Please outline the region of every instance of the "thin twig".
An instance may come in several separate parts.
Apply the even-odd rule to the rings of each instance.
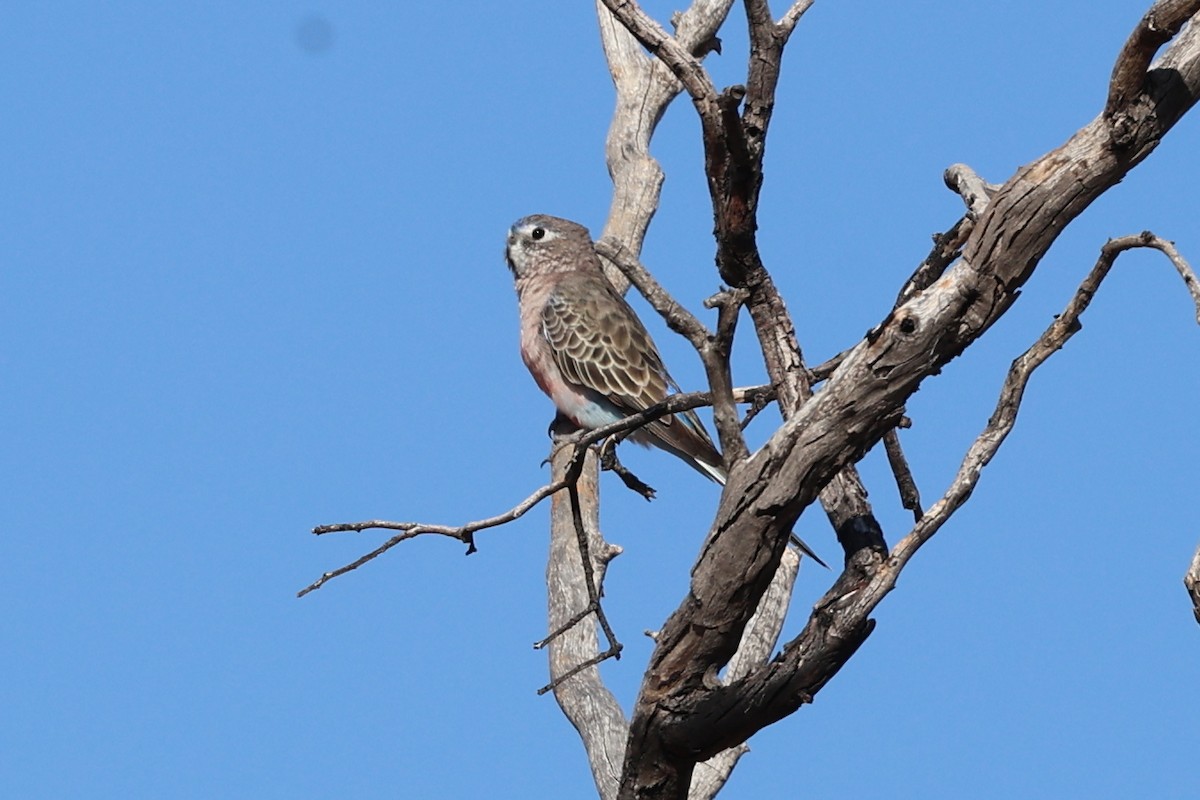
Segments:
[[[893,428],[883,438],[886,454],[896,482],[902,505],[906,509],[911,511],[914,515],[914,521],[919,521],[923,515],[919,493],[899,440],[897,429]]]
[[[707,347],[712,334],[690,311],[671,296],[640,262],[623,244],[609,239],[602,238],[594,244],[596,252],[616,266],[647,301],[660,315],[671,329],[686,338],[698,352]]]
[[[457,527],[434,524],[377,520],[353,523],[345,523],[317,526],[312,531],[316,536],[337,532],[359,532],[369,529],[390,529],[403,531],[375,549],[356,560],[337,569],[325,573],[317,580],[297,593],[297,597],[301,597],[321,587],[330,580],[354,570],[377,557],[401,542],[423,534],[437,534],[457,539],[468,545],[467,555],[476,551],[472,534],[478,531],[508,523],[520,517],[547,497],[566,487],[566,481],[559,481],[542,486],[514,507],[503,513]]]
[[[899,307],[918,293],[932,285],[961,254],[961,250],[974,230],[976,221],[968,215],[963,217],[948,230],[933,236],[933,247],[930,253],[916,269],[901,289],[894,306]]]
[[[547,630],[554,631],[580,610],[591,606],[582,570],[586,569],[580,554],[570,499],[564,491],[552,496],[549,511],[549,555],[546,568],[547,602]],[[572,723],[578,725],[587,716],[587,725],[600,724],[601,730],[591,729],[593,736],[584,740],[589,760],[607,764],[619,759],[624,749],[624,735],[619,732],[625,724],[625,716],[616,699],[604,685],[597,667],[576,672],[571,679],[556,686],[553,691],[556,703]],[[599,593],[603,592],[605,574],[612,559],[621,552],[621,548],[606,542],[599,528],[599,464],[590,456],[584,459],[578,486],[592,561],[592,571]],[[549,643],[545,649],[551,681],[596,656],[600,650],[598,639],[599,629],[594,616],[587,616]],[[551,479],[565,478],[571,464],[572,450],[560,450],[554,454],[551,464]],[[614,793],[605,793],[606,800],[612,800]]]
[[[557,688],[570,678],[588,668],[599,664],[611,658],[619,659],[622,646],[618,644],[580,663],[556,677],[549,683],[538,689],[536,693],[540,696],[552,691]],[[588,608],[582,616],[587,616]]]
[[[797,0],[787,11],[780,20],[778,26],[780,32],[785,38],[791,35],[801,17],[810,9],[815,0]]]
[[[595,579],[587,536],[582,517],[582,508],[577,488],[578,472],[573,461],[568,473],[576,472],[568,487],[572,513],[589,601],[588,606],[547,637],[534,645],[537,650],[544,647],[578,623],[590,613],[594,613],[608,644],[607,651],[585,661],[553,679],[550,683],[538,690],[539,695],[549,692],[568,678],[582,670],[609,658],[619,659],[623,646],[617,639],[603,609]],[[581,458],[578,463],[581,471],[582,465]]]
[[[771,404],[775,399],[773,391],[769,394],[765,392],[754,396],[749,407],[740,424],[741,427],[744,431],[757,415]]]
[[[578,484],[588,450],[588,445],[579,440],[571,442],[575,448],[563,478],[568,492],[572,519],[577,539],[584,579],[589,601],[586,607],[558,629],[533,646],[539,649],[577,624],[590,613],[594,613],[608,642],[607,657],[619,658],[622,647],[604,613],[600,598],[600,592],[596,584],[587,533],[584,525]],[[544,690],[550,691],[562,680],[561,676]]]
[[[615,436],[605,440],[601,448],[600,457],[601,469],[612,472],[618,476],[626,487],[649,501],[653,500],[656,495],[656,490],[644,482],[635,474],[623,465],[616,454],[616,446],[619,437]]]
[[[590,601],[589,603],[548,634],[545,638],[533,643],[533,649],[538,650],[543,649],[560,636],[573,628],[590,614],[594,612],[599,605]]]
[[[590,551],[582,518],[582,511],[576,483],[578,475],[568,486],[580,552],[583,564],[586,585],[591,599],[592,610],[595,614],[614,657],[618,659],[622,646],[617,639],[603,611],[599,592],[595,583]]]
[[[1147,231],[1140,234],[1112,239],[1105,244],[1095,265],[1064,310],[1029,349],[1012,363],[996,407],[986,427],[969,449],[955,477],[947,491],[925,514],[893,550],[892,569],[898,572],[909,559],[953,514],[967,500],[978,481],[983,468],[995,455],[1014,425],[1024,392],[1032,373],[1080,329],[1079,318],[1089,305],[1100,285],[1111,269],[1118,255],[1130,249],[1145,247],[1156,249],[1166,254],[1185,282],[1196,306],[1198,323],[1200,320],[1200,294],[1195,273],[1170,242]]]

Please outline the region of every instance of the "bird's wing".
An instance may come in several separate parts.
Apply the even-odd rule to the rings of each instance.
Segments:
[[[542,312],[542,328],[556,364],[568,381],[595,391],[630,413],[642,410],[664,399],[670,381],[654,343],[631,307],[598,275],[564,275],[550,295]]]
[[[633,310],[601,275],[564,275],[549,297],[542,311],[542,329],[556,364],[567,381],[597,392],[626,413],[636,413],[664,400],[669,387],[678,390],[665,368],[652,340]],[[658,418],[630,437],[641,444],[659,446],[682,458],[708,477],[722,483],[725,477],[721,457],[694,410]]]

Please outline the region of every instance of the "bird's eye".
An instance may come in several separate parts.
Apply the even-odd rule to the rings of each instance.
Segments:
[[[530,233],[531,238],[536,241],[543,239],[546,233],[544,228],[540,227],[534,227]]]

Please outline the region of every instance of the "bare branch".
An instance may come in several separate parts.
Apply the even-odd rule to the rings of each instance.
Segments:
[[[370,552],[350,563],[324,574],[317,580],[297,593],[301,597],[321,587],[329,581],[354,570],[386,552],[399,543],[420,535],[433,534],[454,538],[468,545],[467,555],[476,552],[473,533],[514,521],[545,499],[566,488],[571,488],[579,473],[572,471],[564,479],[551,482],[539,488],[511,509],[491,517],[457,526],[438,524],[376,520],[315,526],[313,530],[315,535],[343,532],[360,532],[372,529],[397,530],[401,532]],[[555,453],[565,448],[571,451],[572,463],[579,463],[588,447],[609,437],[634,430],[670,414],[712,405],[711,392],[678,393],[645,410],[603,427],[581,432],[565,439],[556,445]],[[731,390],[734,402],[744,403],[773,393],[769,386],[755,386]],[[626,485],[645,496],[645,493],[614,468]],[[630,474],[633,480],[653,496],[655,491]]]
[[[1104,115],[1112,116],[1144,90],[1147,72],[1155,55],[1161,46],[1175,37],[1187,21],[1200,10],[1200,0],[1158,0],[1143,17],[1129,37],[1119,55],[1113,69]]]
[[[621,549],[605,542],[599,528],[598,464],[595,458],[585,458],[578,484],[580,495],[576,504],[561,491],[552,497],[547,584],[548,626],[551,631],[563,630],[548,643],[549,676],[555,699],[561,710],[578,732],[584,745],[599,796],[608,800],[616,796],[620,768],[627,737],[627,723],[619,702],[604,685],[597,665],[605,655],[598,646],[596,618],[589,614],[569,625],[580,610],[592,605],[584,577],[585,567],[575,526],[577,508],[586,532],[591,574],[596,587],[602,587],[607,565]],[[551,456],[551,477],[565,480],[571,468],[573,453],[570,447],[562,447]]]
[[[871,561],[872,551],[858,551],[787,659],[799,668],[772,667],[773,675],[788,675],[779,690],[754,694],[755,699],[775,698],[769,713],[697,714],[694,698],[708,696],[705,677],[726,663],[782,555],[787,531],[824,485],[895,425],[903,405],[925,379],[962,352],[1006,312],[1058,234],[1093,201],[1147,157],[1200,95],[1200,30],[1185,28],[1158,60],[1159,76],[1127,114],[1128,134],[1118,153],[1107,119],[1098,116],[1057,149],[1024,167],[996,193],[972,231],[959,262],[925,291],[915,293],[845,357],[818,397],[800,407],[754,456],[731,471],[724,496],[739,499],[720,506],[710,539],[692,571],[689,596],[662,626],[633,716],[622,794],[629,797],[658,780],[674,787],[689,775],[696,759],[724,748],[794,709],[836,673],[872,629],[867,615],[890,589],[900,563],[896,557]],[[719,726],[688,726],[696,719],[730,721],[729,737],[719,735]],[[739,581],[722,580],[730,564],[738,564]]]
[[[536,694],[540,696],[556,690],[572,678],[588,669],[595,667],[611,658],[619,659],[622,647],[619,643],[611,646],[606,650],[591,656],[560,674],[555,676],[550,682],[537,690]],[[588,607],[557,631],[545,639],[535,644],[535,649],[540,649],[578,625],[583,619],[600,610],[600,606]]]
[[[943,176],[946,186],[961,196],[972,219],[978,218],[983,212],[992,194],[1000,187],[986,182],[965,164],[957,163],[947,168]]]
[[[402,532],[352,563],[326,573],[298,593],[298,598],[320,588],[328,581],[354,570],[400,543],[423,534],[436,534],[456,539],[468,544],[468,554],[475,552],[473,533],[516,520],[546,498],[572,485],[569,481],[579,473],[571,473],[565,478],[544,485],[509,510],[491,517],[457,526],[412,522],[399,522],[379,520],[321,525],[312,529],[315,535],[343,532],[360,532],[372,529],[397,530]],[[670,414],[711,405],[711,392],[696,392],[673,395],[644,411],[597,429],[581,432],[559,443],[555,452],[565,448],[570,449],[572,463],[579,463],[587,447],[611,436],[633,430]],[[735,402],[748,402],[747,398],[759,397],[769,392],[769,387],[759,386],[732,390]]]
[[[644,482],[635,474],[622,464],[616,454],[615,448],[618,441],[617,435],[608,439],[601,445],[600,464],[602,470],[611,471],[618,476],[626,487],[648,501],[654,500],[657,491]]]
[[[1121,253],[1139,247],[1158,249],[1168,256],[1191,290],[1196,284],[1196,275],[1170,243],[1149,232],[1109,240],[1101,249],[1101,255],[1064,310],[1030,348],[1012,364],[995,410],[986,427],[969,450],[951,486],[904,539],[897,543],[892,555],[898,571],[967,499],[978,482],[982,469],[994,456],[1014,425],[1025,388],[1033,372],[1080,330],[1079,318],[1088,307],[1100,285]],[[1200,324],[1200,294],[1191,291],[1197,310],[1197,320]]]
[[[315,527],[312,533],[319,535],[337,532],[359,532],[370,529],[386,529],[403,531],[369,553],[342,567],[324,574],[316,581],[298,592],[297,596],[301,597],[321,587],[328,581],[354,570],[400,543],[423,534],[437,534],[453,538],[468,544],[468,555],[475,551],[473,535],[477,531],[505,524],[520,517],[547,497],[565,488],[567,484],[562,480],[541,487],[515,506],[507,511],[497,515],[459,526],[450,526],[411,522],[393,522],[381,520],[324,525]]]
[[[606,160],[614,187],[612,203],[602,236],[622,243],[633,255],[640,253],[648,225],[657,209],[664,177],[660,166],[650,153],[650,141],[665,110],[683,88],[665,64],[646,55],[639,43],[605,6],[602,0],[596,0],[597,12],[602,42],[616,90],[616,105],[606,142]],[[679,44],[698,57],[714,47],[717,32],[730,10],[733,0],[696,0],[687,10],[673,18]],[[626,278],[609,266],[605,272],[620,292],[627,287]]]
[[[745,290],[725,289],[705,301],[706,308],[718,307],[717,334],[710,339],[707,347],[701,352],[713,398],[714,423],[717,429],[723,455],[727,469],[749,455],[733,394],[730,358],[736,326],[742,305],[748,294]]]
[[[785,37],[790,36],[799,21],[806,12],[812,7],[814,0],[796,0],[780,20],[779,25],[780,34]]]
[[[600,0],[604,5],[641,44],[668,66],[696,103],[715,103],[717,92],[699,59],[643,11],[634,0]]]
[[[1159,250],[1167,256],[1184,282],[1197,309],[1197,321],[1200,325],[1200,282],[1197,278],[1197,274],[1190,265],[1178,252],[1173,243],[1145,232],[1142,235],[1145,246]]]
[[[919,493],[899,440],[897,429],[891,429],[883,438],[887,457],[895,478],[902,505],[905,509],[913,512],[915,520],[919,521],[923,515]]]
[[[1149,247],[1165,251],[1168,243],[1148,232],[1109,241],[1102,247],[1100,257],[1063,312],[1025,353],[1012,362],[992,417],[970,448],[949,488],[893,550],[865,585],[851,586],[844,575],[817,605],[802,634],[784,646],[784,655],[737,685],[711,691],[707,699],[691,707],[692,717],[706,720],[705,737],[717,731],[712,720],[731,720],[728,736],[717,736],[708,747],[717,751],[797,709],[828,681],[870,631],[869,614],[894,587],[901,571],[921,546],[931,538],[970,497],[983,471],[1013,428],[1026,386],[1034,371],[1081,329],[1079,319],[1121,252],[1138,247]],[[1194,274],[1184,260],[1171,260],[1186,275]],[[695,746],[697,730],[691,729],[686,740]]]
[[[671,329],[687,339],[698,352],[702,353],[708,346],[711,334],[705,326],[689,311],[670,295],[623,244],[611,239],[603,238],[595,243],[595,249],[600,256],[615,265],[660,315]]]
[[[974,230],[976,221],[969,215],[963,217],[947,231],[933,236],[934,245],[930,253],[909,278],[899,293],[894,307],[898,307],[909,300],[917,293],[931,286],[961,254],[961,250]]]
[[[321,588],[326,582],[352,571],[377,557],[398,544],[419,535],[421,531],[407,531],[391,538],[382,545],[354,561],[334,570],[325,573],[318,579],[303,589],[297,592],[297,597],[301,598],[311,592]],[[369,527],[391,527],[386,523],[372,524]]]
[[[788,607],[801,562],[800,554],[790,547],[781,558],[780,565],[755,614],[748,623],[737,651],[731,660],[721,683],[726,684],[742,679],[753,671],[766,665],[773,653],[785,620]],[[705,762],[697,765],[688,794],[689,800],[715,797],[739,759],[749,748],[742,744],[722,751]]]
[[[619,659],[623,647],[618,640],[603,610],[596,571],[590,549],[588,532],[585,528],[578,484],[583,465],[578,455],[583,450],[577,450],[567,470],[566,480],[573,526],[576,533],[584,580],[589,602],[570,622],[562,624],[546,638],[535,645],[535,649],[540,649],[559,637],[589,614],[594,614],[608,645],[607,651],[586,660],[586,665],[597,664],[610,657]],[[554,677],[549,685],[538,692],[542,694],[556,687],[564,680],[580,670],[574,669],[566,674]],[[606,565],[612,556],[607,556],[601,563]]]

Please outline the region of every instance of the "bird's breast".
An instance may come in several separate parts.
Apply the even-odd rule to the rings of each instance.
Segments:
[[[520,346],[522,358],[538,386],[553,402],[558,411],[582,428],[591,429],[605,425],[622,418],[623,414],[609,401],[592,390],[568,381],[559,368],[543,330],[543,311],[553,292],[553,284],[537,276],[522,281],[519,287],[520,318]]]

